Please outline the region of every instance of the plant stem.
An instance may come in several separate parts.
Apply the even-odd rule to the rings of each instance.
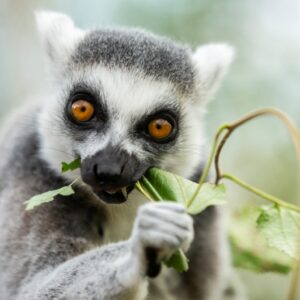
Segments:
[[[293,274],[292,272],[291,285],[289,291],[288,299],[291,300],[297,299],[297,293],[299,281],[300,275],[300,260],[297,260],[295,264]]]
[[[227,140],[232,133],[234,129],[230,126],[229,126],[228,130],[223,137],[216,150],[215,158],[214,163],[215,161],[215,169],[216,175],[215,184],[218,184],[221,177],[221,173],[219,165],[220,156],[223,148]]]
[[[80,178],[81,177],[78,177],[74,179],[69,185],[70,186],[71,186],[77,182]]]
[[[198,185],[194,193],[191,198],[187,201],[187,208],[189,208],[190,207],[197,196],[203,184],[207,178],[215,155],[215,153],[218,143],[220,137],[223,132],[228,129],[228,124],[221,125],[218,129],[213,142],[209,156],[208,162],[206,164],[202,174],[199,180]]]
[[[140,181],[136,182],[135,187],[138,191],[142,193],[148,200],[153,201],[150,196],[143,188],[140,182],[138,182]]]
[[[215,160],[216,178],[216,185],[221,178],[219,163],[220,157],[221,152],[227,140],[234,130],[239,127],[251,120],[264,115],[272,115],[278,118],[285,124],[292,139],[296,150],[297,155],[298,175],[298,190],[297,194],[299,206],[300,206],[300,134],[298,129],[291,119],[287,115],[281,111],[277,109],[273,108],[264,108],[248,114],[242,118],[231,124],[227,126],[228,132],[224,136],[216,150]],[[288,300],[296,300],[297,291],[298,285],[297,280],[292,280]],[[295,268],[293,278],[300,278],[300,268]]]
[[[253,193],[275,204],[285,208],[290,209],[299,213],[300,211],[300,207],[284,201],[267,193],[266,193],[259,189],[252,186],[238,178],[232,175],[227,173],[228,174],[222,174],[220,178],[228,179],[229,180],[244,188]]]
[[[300,134],[298,129],[292,121],[286,114],[279,110],[275,108],[263,108],[248,114],[243,117],[232,123],[227,125],[228,132],[224,136],[218,146],[216,150],[215,160],[216,174],[216,183],[219,181],[220,171],[219,165],[220,155],[223,148],[227,140],[234,130],[248,122],[254,119],[264,115],[271,115],[275,116],[281,120],[285,124],[294,143],[297,154],[298,167],[299,179],[298,190],[299,206],[300,204]]]
[[[145,176],[143,176],[140,180],[143,185],[144,183],[144,185],[147,189],[150,194],[151,199],[157,201],[161,201],[165,200],[163,199],[162,198],[156,190]]]

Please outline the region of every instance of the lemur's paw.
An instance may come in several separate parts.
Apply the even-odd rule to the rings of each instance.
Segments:
[[[161,202],[159,203],[149,203],[143,206],[139,209],[132,237],[135,245],[136,246],[142,249],[151,248],[157,249],[158,253],[161,258],[168,257],[179,248],[183,249],[185,251],[188,249],[194,237],[193,222],[192,218],[188,215],[182,205],[169,202]]]

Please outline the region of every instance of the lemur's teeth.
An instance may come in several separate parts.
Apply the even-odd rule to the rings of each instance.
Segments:
[[[115,194],[117,191],[113,190],[107,190],[106,192],[111,195]]]
[[[124,186],[121,190],[122,193],[125,199],[127,199],[128,195],[127,192],[127,188],[125,187]]]

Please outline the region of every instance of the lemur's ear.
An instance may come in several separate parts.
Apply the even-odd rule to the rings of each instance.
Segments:
[[[195,51],[193,55],[193,59],[195,67],[196,77],[196,82],[198,90],[201,96],[207,101],[211,97],[218,87],[232,61],[234,57],[234,49],[230,46],[226,44],[209,44],[200,47]]]
[[[73,21],[67,16],[63,14],[49,11],[36,11],[35,16],[38,29],[42,43],[47,53],[48,58],[55,63],[62,63],[66,60],[78,41],[81,39],[85,32],[75,27]]]

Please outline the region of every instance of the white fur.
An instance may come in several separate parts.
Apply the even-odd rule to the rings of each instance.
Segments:
[[[114,242],[124,241],[129,238],[133,228],[133,224],[137,214],[138,208],[142,205],[150,201],[144,197],[138,192],[134,189],[129,195],[128,201],[117,205],[110,205],[104,203],[106,209],[108,213],[108,219],[107,226],[105,229],[104,244],[108,244]],[[117,226],[114,225],[117,224]],[[122,230],[119,229],[122,228]]]
[[[59,170],[62,161],[71,161],[73,151],[78,152],[83,159],[103,149],[109,144],[118,145],[129,153],[135,153],[138,157],[143,158],[145,154],[140,145],[141,141],[135,141],[129,138],[131,119],[151,112],[155,107],[159,107],[168,102],[176,102],[182,107],[184,114],[183,124],[178,139],[178,148],[181,149],[164,156],[162,166],[166,169],[184,176],[188,176],[193,172],[193,168],[203,156],[202,149],[204,145],[204,140],[202,132],[202,122],[203,116],[195,106],[202,106],[201,102],[196,104],[176,92],[172,84],[165,80],[158,81],[149,77],[145,77],[138,73],[129,72],[119,69],[109,69],[100,65],[81,70],[77,70],[60,82],[60,86],[55,85],[54,89],[59,91],[64,90],[76,82],[84,81],[97,90],[104,91],[104,96],[109,111],[114,117],[112,124],[105,136],[98,136],[94,134],[88,136],[85,142],[75,143],[67,131],[62,119],[67,99],[63,99],[64,93],[58,93],[46,101],[41,115],[39,128],[43,143],[42,155],[51,165],[54,169]],[[78,175],[75,171],[74,175]]]
[[[78,42],[82,39],[85,33],[81,30],[75,27],[73,21],[67,16],[63,14],[55,12],[47,11],[36,11],[35,14],[37,26],[43,46],[47,54],[47,59],[52,62],[48,65],[52,68],[52,71],[61,68],[62,65],[66,63],[72,51],[75,47]],[[55,75],[58,76],[58,73],[55,72]]]
[[[131,216],[124,208],[125,204],[111,209],[112,212],[119,209],[123,210],[123,214],[126,215],[127,222],[134,223],[134,226],[131,235],[124,237],[124,240],[129,238],[130,251],[123,257],[119,260],[121,268],[126,261],[126,272],[119,272],[117,275],[123,276],[120,281],[124,287],[137,286],[138,290],[134,299],[139,300],[145,299],[147,295],[147,282],[141,280],[141,274],[145,273],[146,269],[145,257],[144,252],[147,247],[159,249],[160,259],[164,257],[169,257],[179,248],[187,251],[194,237],[193,222],[192,218],[187,214],[183,206],[179,204],[162,202],[160,203],[148,203],[140,207],[138,210],[136,218]],[[124,226],[118,215],[117,223],[119,228]],[[141,284],[136,283],[141,282]]]
[[[148,247],[159,249],[160,257],[170,257],[176,250],[180,248],[187,251],[194,237],[193,224],[193,219],[187,214],[183,205],[177,203],[167,202],[153,202],[140,206],[131,237],[131,241],[133,249],[132,251],[135,255],[139,253],[144,257],[144,249]]]
[[[231,46],[227,44],[217,43],[215,44],[213,43],[198,47],[193,55],[193,60],[195,63],[195,67],[197,79],[198,91],[201,95],[200,98],[205,98],[205,100],[209,100],[213,95],[227,71],[234,58],[234,50]]]

